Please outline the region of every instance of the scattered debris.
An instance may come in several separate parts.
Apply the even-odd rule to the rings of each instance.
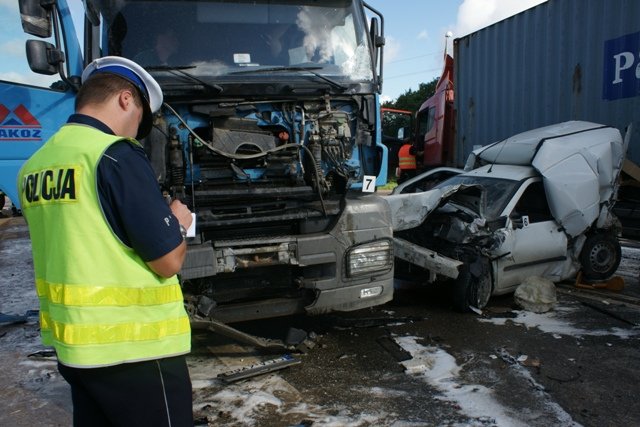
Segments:
[[[347,318],[339,316],[330,316],[328,319],[334,327],[352,328],[369,328],[415,322],[423,321],[427,318],[421,317],[382,317],[360,318]]]
[[[541,366],[541,362],[539,359],[526,356],[525,355],[523,361],[522,359],[521,361],[519,357],[519,362],[524,366],[529,367],[538,368]]]
[[[399,362],[403,362],[411,359],[412,355],[398,344],[398,342],[387,335],[379,337],[375,340],[379,344]]]
[[[507,349],[501,348],[497,351],[500,358],[505,362],[511,365],[523,365],[521,366],[540,368],[541,364],[540,360],[536,358],[531,358],[527,355],[520,355],[515,357],[508,353]]]
[[[280,357],[268,360],[262,362],[226,372],[218,375],[217,378],[227,384],[229,384],[244,379],[268,373],[301,363],[299,360],[288,354],[286,354]]]
[[[56,358],[56,354],[54,349],[44,349],[28,354],[27,357],[29,357],[47,359],[54,359]]]
[[[0,313],[0,324],[10,324],[23,323],[27,322],[29,317],[36,317],[40,314],[38,310],[27,310],[24,315],[12,315],[8,314]]]

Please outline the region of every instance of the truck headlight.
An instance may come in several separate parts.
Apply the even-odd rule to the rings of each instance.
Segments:
[[[347,275],[351,277],[390,269],[393,264],[392,242],[388,240],[382,240],[356,246],[349,250],[347,254]]]

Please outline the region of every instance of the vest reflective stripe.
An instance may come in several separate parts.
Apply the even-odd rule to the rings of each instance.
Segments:
[[[106,134],[88,126],[66,124],[27,161],[20,172],[18,184],[23,210],[31,235],[36,286],[40,304],[41,335],[43,343],[55,347],[59,361],[68,366],[93,367],[173,356],[189,352],[191,341],[189,319],[184,308],[182,292],[176,276],[164,279],[152,272],[136,252],[122,244],[110,228],[101,210],[97,187],[97,166],[106,148],[123,138]]]
[[[144,306],[162,304],[172,302],[183,301],[181,289],[178,284],[163,286],[133,288],[123,287],[103,287],[88,285],[69,285],[48,283],[41,279],[36,279],[36,287],[38,296],[46,299],[50,302],[55,304],[91,306],[103,305],[118,306],[140,305]]]
[[[402,169],[415,169],[416,167],[416,160],[414,159],[402,158],[399,160],[399,164]]]
[[[167,354],[176,355],[188,353],[188,351],[181,353],[174,353],[173,349],[183,347],[183,335],[166,336],[162,341],[138,341],[134,343],[128,342],[116,342],[108,344],[103,344],[87,345],[82,347],[101,349],[108,346],[109,350],[112,354],[99,351],[89,352],[83,354],[82,359],[76,358],[77,352],[71,352],[72,347],[79,347],[59,343],[55,346],[58,356],[65,355],[66,360],[64,364],[68,366],[84,368],[93,367],[100,367],[112,365],[125,362],[130,362],[150,360],[146,355],[156,353],[160,351]],[[119,355],[119,359],[114,359],[113,354]]]
[[[410,154],[410,149],[411,147],[408,143],[400,147],[398,154],[399,162],[399,169],[417,169],[416,157]]]
[[[184,317],[155,322],[146,322],[126,323],[114,325],[112,324],[94,324],[80,325],[66,324],[54,321],[49,324],[52,333],[55,338],[69,345],[79,345],[102,344],[121,342],[130,342],[155,340],[170,336],[183,334],[190,331],[189,317],[185,316]]]

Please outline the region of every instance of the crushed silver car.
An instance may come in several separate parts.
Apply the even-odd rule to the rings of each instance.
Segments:
[[[465,170],[441,169],[426,172],[405,183],[386,198],[392,210],[395,254],[397,260],[396,275],[432,282],[443,278],[450,282],[454,307],[462,311],[486,306],[491,295],[509,294],[529,276],[541,276],[556,282],[574,277],[581,269],[585,280],[607,280],[616,270],[621,260],[621,249],[618,241],[619,223],[611,211],[615,200],[618,179],[631,131],[627,129],[624,141],[618,129],[594,123],[579,121],[570,121],[528,131],[476,150],[469,157]],[[439,176],[449,176],[437,184]]]

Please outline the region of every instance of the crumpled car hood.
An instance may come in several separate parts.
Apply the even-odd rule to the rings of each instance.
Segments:
[[[391,195],[384,197],[390,207],[391,213],[393,231],[395,232],[414,228],[422,224],[425,220],[434,210],[443,205],[458,193],[462,192],[466,192],[472,189],[479,192],[481,201],[477,204],[482,207],[474,213],[479,217],[482,217],[485,190],[480,185],[467,185],[459,184],[431,190],[419,193]]]
[[[616,190],[616,181],[622,167],[631,131],[627,130],[624,141],[617,129],[599,124],[580,121],[569,121],[525,132],[474,151],[468,159],[466,169],[475,168],[478,159],[490,163],[498,164],[531,165],[542,175],[551,213],[568,234],[575,237],[584,232],[601,214],[601,206],[610,205]]]

